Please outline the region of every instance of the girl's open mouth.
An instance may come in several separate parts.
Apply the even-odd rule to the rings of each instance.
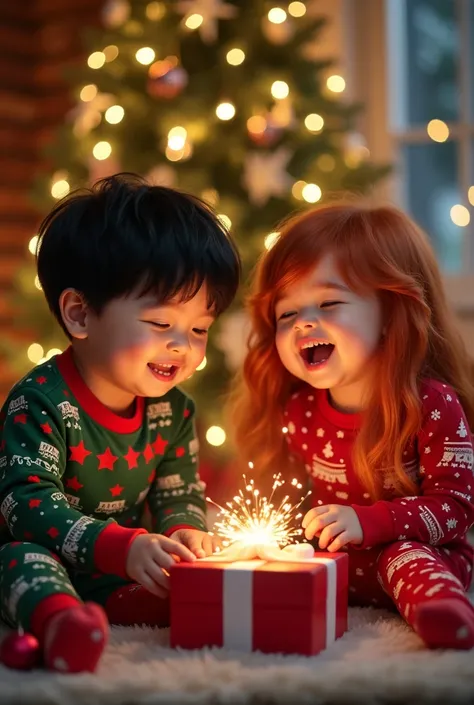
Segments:
[[[304,362],[307,369],[314,369],[319,367],[328,361],[334,349],[334,345],[329,343],[322,343],[314,341],[316,342],[312,342],[304,343],[300,350],[300,355]]]
[[[171,364],[157,363],[159,364],[152,363],[148,363],[148,366],[155,378],[162,382],[168,382],[173,380],[179,368],[179,367]]]

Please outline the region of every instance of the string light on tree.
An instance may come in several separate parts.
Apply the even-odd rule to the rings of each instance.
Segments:
[[[148,4],[146,8],[146,15],[149,20],[154,21],[159,21],[164,17],[166,13],[166,9],[163,3],[154,1]]]
[[[245,59],[245,53],[242,49],[238,48],[234,48],[229,50],[226,55],[226,59],[229,64],[233,66],[237,66],[242,64]]]
[[[224,444],[226,439],[226,435],[225,430],[218,426],[211,426],[206,433],[206,439],[209,444],[216,447],[220,446]]]
[[[303,17],[306,13],[307,9],[304,3],[299,1],[294,1],[289,4],[288,8],[288,12],[292,17],[297,18]]]
[[[346,84],[344,78],[339,75],[335,74],[328,77],[326,83],[327,87],[331,92],[338,93],[342,93],[345,89]]]
[[[38,343],[33,343],[28,347],[27,352],[27,356],[29,360],[35,364],[38,364],[41,359],[43,358],[44,354],[44,350],[42,346]]]
[[[304,121],[305,127],[311,132],[319,132],[323,129],[324,125],[324,120],[322,116],[316,113],[312,113],[307,115]]]
[[[470,213],[467,207],[461,204],[455,204],[450,210],[450,216],[454,224],[460,227],[466,227],[470,222]]]
[[[101,68],[105,64],[106,58],[103,52],[99,51],[95,51],[87,58],[87,63],[90,68],[96,70]]]
[[[206,367],[207,363],[207,359],[205,356],[202,361],[198,366],[196,369],[196,371],[200,371],[202,370]]]
[[[284,81],[280,80],[273,81],[271,88],[271,92],[272,96],[276,99],[282,99],[286,98],[289,94],[289,88],[288,84]]]
[[[59,179],[52,184],[51,189],[51,194],[54,198],[59,199],[65,196],[69,193],[70,189],[70,185],[66,179]]]
[[[107,159],[111,155],[112,151],[112,147],[108,141],[99,141],[93,148],[92,152],[95,159],[101,161]]]
[[[232,103],[228,102],[222,102],[217,106],[216,110],[216,114],[219,119],[223,121],[227,121],[232,119],[235,115],[235,107]]]
[[[223,225],[226,229],[230,230],[232,226],[232,222],[230,218],[225,214],[218,214],[218,218]]]
[[[303,199],[309,203],[314,203],[318,202],[321,198],[322,194],[321,188],[317,185],[313,183],[307,183],[302,190],[302,195]]]
[[[37,254],[36,253],[37,246],[38,242],[38,235],[34,235],[30,240],[28,246],[29,252],[33,255]]]
[[[151,64],[154,60],[156,55],[154,50],[150,47],[143,47],[136,51],[135,57],[138,62],[143,65],[147,65]]]
[[[295,504],[290,503],[288,494],[284,496],[278,505],[274,504],[274,498],[275,492],[286,483],[281,478],[281,474],[274,474],[272,490],[269,498],[260,496],[260,491],[256,487],[253,479],[247,480],[246,475],[242,475],[245,485],[231,501],[226,503],[226,507],[221,506],[208,497],[205,499],[220,510],[214,525],[215,532],[222,537],[224,547],[237,542],[244,546],[263,545],[274,545],[282,547],[294,542],[304,531],[300,528],[295,528],[295,524],[304,515],[298,511],[304,501],[311,493],[310,491]],[[300,490],[303,486],[294,478],[290,484]]]
[[[303,197],[303,190],[307,184],[307,182],[303,180],[297,180],[293,185],[291,191],[294,198],[298,200],[304,200]]]
[[[184,149],[186,143],[187,137],[187,131],[184,127],[180,126],[176,126],[171,129],[168,133],[168,147],[172,150],[179,151]]]
[[[283,8],[276,7],[271,9],[268,13],[268,20],[275,24],[281,24],[287,20],[287,14]]]
[[[471,205],[474,205],[474,186],[471,186],[468,191],[468,199]]]
[[[81,90],[80,95],[80,99],[84,102],[89,102],[93,100],[97,96],[98,90],[96,84],[89,84],[84,86]]]
[[[221,0],[179,0],[176,4],[176,11],[184,16],[184,24],[189,29],[199,29],[201,38],[203,42],[210,44],[216,41],[218,34],[218,20],[232,19],[237,16],[237,8]],[[190,26],[189,21],[196,16],[200,16],[200,21],[198,25]]]
[[[105,113],[105,118],[108,123],[112,124],[116,124],[120,123],[124,116],[125,112],[122,106],[114,105],[107,109]]]
[[[107,63],[108,62],[109,63],[113,61],[117,58],[119,54],[119,50],[117,46],[115,45],[109,45],[103,49],[103,52]]]
[[[448,125],[442,120],[438,119],[433,119],[428,123],[427,128],[427,132],[429,136],[433,141],[441,143],[446,141],[450,134]]]

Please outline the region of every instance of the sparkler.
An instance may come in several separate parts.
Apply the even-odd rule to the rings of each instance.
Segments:
[[[296,513],[311,491],[307,492],[296,504],[289,503],[289,494],[285,495],[277,507],[273,502],[274,494],[278,488],[286,483],[281,478],[281,473],[273,475],[272,491],[269,498],[259,496],[260,492],[256,487],[253,479],[247,480],[246,475],[242,475],[246,486],[231,501],[226,503],[226,508],[218,504],[208,497],[206,499],[220,510],[213,528],[222,539],[224,547],[239,541],[243,546],[261,545],[274,545],[282,547],[293,542],[303,533],[303,529],[294,527],[294,523],[304,515]],[[298,489],[303,488],[301,484],[295,478],[290,483]]]

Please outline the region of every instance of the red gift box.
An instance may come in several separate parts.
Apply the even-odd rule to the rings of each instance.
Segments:
[[[315,553],[313,558],[296,562],[290,560],[280,561],[253,560],[249,561],[223,562],[201,560],[191,563],[178,563],[170,569],[171,646],[192,649],[215,646],[249,652],[317,654],[347,631],[348,596],[348,555],[341,553]]]

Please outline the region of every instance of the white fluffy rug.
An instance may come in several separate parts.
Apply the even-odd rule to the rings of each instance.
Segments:
[[[398,616],[371,608],[350,608],[349,631],[329,649],[316,657],[275,656],[259,654],[244,655],[215,649],[197,652],[172,651],[168,646],[168,631],[148,628],[113,628],[112,637],[97,674],[76,676],[53,675],[39,670],[27,673],[14,672],[0,666],[0,704],[37,705],[77,705],[85,703],[92,705],[151,705],[161,703],[248,705],[261,705],[306,703],[314,705],[348,703],[422,705],[426,703],[448,705],[474,703],[474,652],[431,652],[424,649],[420,641]]]

